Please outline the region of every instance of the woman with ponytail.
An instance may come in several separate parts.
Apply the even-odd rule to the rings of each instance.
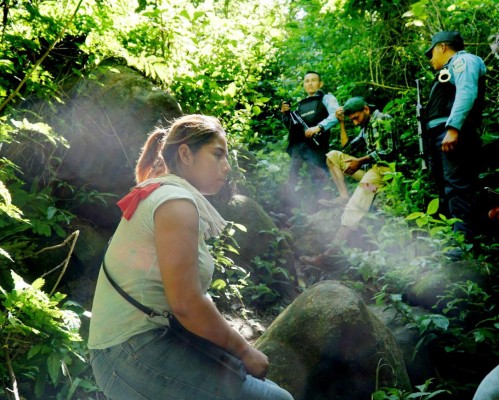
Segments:
[[[230,170],[225,132],[216,118],[200,115],[188,115],[175,120],[169,129],[158,128],[147,138],[135,170],[137,186],[117,204],[124,214],[107,249],[98,279],[90,324],[89,345],[92,368],[98,385],[109,399],[190,400],[293,400],[289,393],[265,378],[268,368],[268,359],[263,353],[253,347],[231,327],[206,294],[211,282],[214,263],[204,240],[220,234],[226,223],[204,196],[216,194],[223,186]]]

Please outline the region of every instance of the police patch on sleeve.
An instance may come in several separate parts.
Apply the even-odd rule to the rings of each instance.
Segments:
[[[459,58],[452,64],[453,72],[457,74],[462,72],[464,71],[466,67],[466,63],[465,59],[461,57],[462,58]]]

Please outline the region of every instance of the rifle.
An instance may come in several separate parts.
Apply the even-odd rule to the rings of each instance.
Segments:
[[[301,117],[301,116],[294,111],[291,111],[290,114],[292,120],[294,124],[301,124],[305,131],[306,130],[310,127],[306,124],[306,123]],[[319,146],[319,144],[317,140],[315,138],[316,135],[319,136],[321,132],[318,134],[314,134],[312,137],[312,139],[317,146]]]
[[[419,79],[416,79],[417,95],[417,104],[416,111],[418,127],[418,132],[419,154],[422,159],[421,164],[421,168],[423,171],[427,169],[426,156],[424,137],[424,133],[422,119],[422,109],[420,91],[419,83]]]
[[[341,151],[347,154],[354,155],[352,156],[357,156],[357,154],[366,149],[367,145],[364,137],[362,136],[357,136],[346,144],[342,149]]]

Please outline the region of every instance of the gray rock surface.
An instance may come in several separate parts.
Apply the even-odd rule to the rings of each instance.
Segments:
[[[336,281],[323,281],[309,288],[281,313],[256,342],[256,347],[268,355],[271,363],[269,378],[277,382],[290,391],[296,400],[349,399],[353,400],[368,399],[377,386],[385,386],[410,388],[409,380],[405,367],[402,354],[392,334],[374,314],[370,312],[363,300],[351,289]]]

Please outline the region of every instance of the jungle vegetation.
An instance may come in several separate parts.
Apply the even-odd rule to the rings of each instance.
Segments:
[[[414,230],[425,230],[428,245],[442,251],[442,243],[451,236],[451,222],[438,213],[438,199],[427,173],[421,170],[417,138],[415,79],[419,79],[426,97],[434,73],[423,54],[433,34],[441,30],[459,30],[465,39],[467,50],[484,58],[488,71],[487,89],[482,136],[484,150],[481,183],[498,192],[499,98],[499,5],[496,0],[120,0],[4,0],[0,2],[0,144],[35,140],[31,134],[36,131],[36,145],[65,146],[65,140],[51,127],[50,121],[57,117],[52,107],[44,107],[44,115],[33,113],[29,118],[17,119],[31,98],[55,105],[65,102],[64,87],[70,82],[86,76],[104,60],[115,59],[135,69],[176,98],[185,113],[203,113],[219,117],[227,129],[231,148],[248,150],[258,161],[257,178],[243,183],[265,210],[280,212],[276,193],[287,177],[286,132],[278,116],[281,100],[303,98],[302,77],[307,70],[321,71],[326,91],[333,92],[340,102],[361,94],[397,119],[402,146],[402,161],[391,178],[385,196],[384,218]],[[0,157],[0,339],[2,350],[0,366],[0,398],[102,399],[89,370],[84,338],[79,330],[87,310],[54,288],[47,288],[43,277],[33,275],[22,261],[42,250],[45,237],[56,237],[71,245],[77,238],[71,235],[72,210],[59,207],[50,190],[57,181],[41,181],[26,188],[21,168],[6,157]],[[380,248],[376,254],[351,251],[350,258],[366,281],[377,283],[377,300],[397,308],[421,334],[421,347],[433,341],[448,352],[468,352],[492,366],[499,356],[499,318],[498,245],[492,236],[484,235],[479,244],[466,250],[479,269],[489,277],[486,287],[470,281],[448,288],[447,307],[438,318],[413,319],[396,290],[404,278],[388,273],[378,265],[410,262],[393,256],[384,243],[394,243],[396,232],[382,230],[373,236]],[[394,387],[376,392],[375,399],[442,398],[469,398],[480,376],[470,376],[470,382],[449,382],[438,378],[414,388],[414,393],[404,393]],[[251,307],[252,300],[224,274],[213,291],[229,291]],[[82,192],[74,187],[79,202],[106,201],[106,197],[91,191]],[[436,268],[442,260],[422,257],[416,267]],[[215,255],[224,272],[230,270],[230,261],[223,252]],[[247,291],[254,298],[270,289],[260,286]],[[48,177],[58,159],[47,160]],[[277,295],[264,306],[279,307]],[[244,171],[234,171],[235,179],[243,180]],[[67,259],[58,269],[67,268]]]

